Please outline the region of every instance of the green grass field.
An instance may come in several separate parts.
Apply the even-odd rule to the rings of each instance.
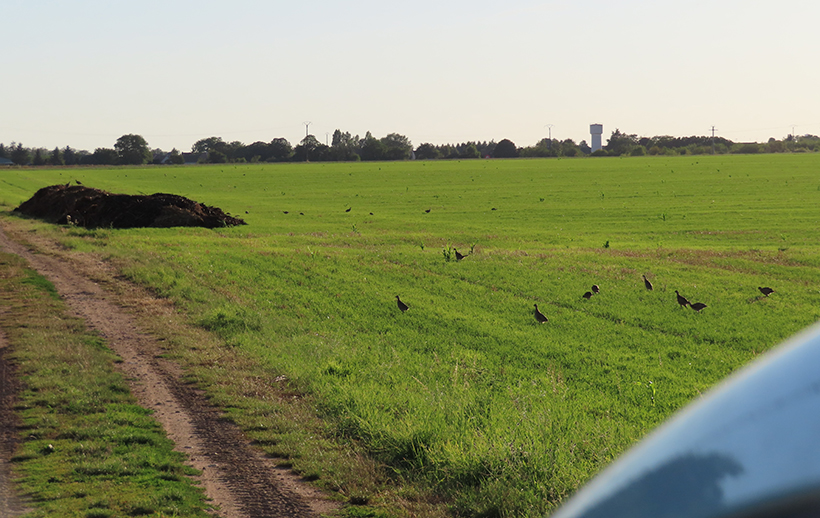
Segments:
[[[247,220],[247,226],[217,230],[189,229],[88,230],[29,223],[33,231],[51,233],[74,251],[100,253],[134,280],[175,301],[191,320],[222,338],[225,350],[249,355],[273,378],[284,375],[296,390],[312,396],[332,438],[358,441],[396,477],[424,484],[446,498],[455,513],[468,516],[538,516],[548,511],[665,418],[721,379],[783,339],[820,318],[820,155],[793,155],[433,162],[241,165],[124,169],[0,170],[0,202],[10,210],[41,187],[79,178],[85,185],[122,193],[171,192],[217,207]],[[241,422],[252,423],[253,403],[224,399]],[[700,313],[677,306],[674,290],[709,306]],[[532,312],[535,302],[551,321],[537,325]],[[602,292],[587,301],[580,296],[596,283]],[[405,314],[396,309],[396,294],[411,307]],[[474,253],[457,263],[450,249]],[[771,286],[776,293],[764,299],[756,287]],[[654,292],[643,289],[642,273],[655,284]]]

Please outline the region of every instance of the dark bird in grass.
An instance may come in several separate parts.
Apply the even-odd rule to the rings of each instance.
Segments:
[[[427,209],[423,212],[428,213],[432,212],[431,211],[431,209]]]
[[[289,211],[283,211],[283,214],[289,214]]]
[[[300,216],[304,216],[304,213],[302,212],[299,213]]]
[[[684,307],[688,305],[691,306],[691,303],[683,296],[679,294],[678,290],[675,290],[676,295],[677,299],[677,302],[680,306]]]
[[[772,293],[775,291],[772,288],[768,287],[758,287],[758,289],[763,295],[767,297]]]
[[[66,185],[65,183],[65,187],[69,187],[71,183],[70,180]]]
[[[76,184],[78,185],[82,185],[82,182],[78,180],[75,179]]]
[[[596,284],[591,287],[593,293],[595,294],[599,294],[600,290],[599,286]]]
[[[466,255],[462,254],[456,249],[454,249],[455,256],[457,260],[458,261],[459,261],[466,257]]]
[[[372,212],[371,212],[368,214],[372,216],[375,214]]]
[[[651,282],[647,279],[645,275],[641,276],[643,277],[644,284],[646,289],[651,291],[653,290],[653,286]]]
[[[351,211],[352,207],[350,207],[345,210],[346,213]]]
[[[543,324],[548,322],[548,318],[543,314],[539,311],[537,304],[534,304],[534,316],[537,322]]]
[[[397,306],[400,311],[402,312],[406,312],[409,308],[409,306],[400,300],[399,295],[396,295]]]
[[[707,307],[707,305],[703,303],[699,302],[691,304],[690,303],[690,308],[698,312]]]
[[[590,299],[593,295],[593,293],[589,291],[588,291],[584,293],[582,297],[585,299]]]

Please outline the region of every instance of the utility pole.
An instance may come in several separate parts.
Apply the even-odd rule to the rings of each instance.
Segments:
[[[551,145],[552,141],[551,136],[551,128],[555,125],[551,124],[548,124],[544,126],[548,128],[548,135],[549,133],[548,142],[548,146],[551,151]]]
[[[307,121],[303,123],[306,127],[306,138],[309,135],[308,130],[310,124],[313,122]]]
[[[711,133],[712,133],[711,137],[712,149],[712,153],[714,156],[715,152],[715,145],[714,138],[716,129],[714,125],[711,128]]]

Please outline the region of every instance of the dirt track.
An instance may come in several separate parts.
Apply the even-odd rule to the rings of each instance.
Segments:
[[[14,451],[14,447],[18,442],[16,424],[12,411],[13,402],[18,386],[12,367],[5,359],[5,354],[6,343],[4,334],[0,330],[0,516],[7,518],[24,514],[25,510],[22,504],[11,489],[10,480],[9,461]]]
[[[181,382],[181,373],[178,366],[167,360],[157,357],[162,348],[153,337],[141,332],[134,317],[119,305],[115,296],[81,273],[81,269],[56,256],[34,252],[8,238],[0,226],[0,250],[22,256],[29,264],[52,282],[73,313],[84,319],[90,327],[98,331],[123,361],[119,366],[140,404],[155,411],[155,416],[175,443],[176,449],[188,455],[190,465],[204,472],[199,480],[207,495],[221,510],[218,514],[227,518],[262,517],[309,517],[332,511],[336,505],[322,494],[303,483],[289,471],[277,467],[251,446],[236,426],[219,418],[219,411],[211,406],[194,388]],[[0,501],[7,494],[0,462]]]

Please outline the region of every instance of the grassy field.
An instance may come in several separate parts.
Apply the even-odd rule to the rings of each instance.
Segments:
[[[19,475],[22,492],[30,499],[30,517],[70,517],[103,518],[117,516],[181,516],[206,517],[212,515],[201,491],[187,476],[193,472],[183,464],[183,455],[172,450],[173,445],[148,410],[137,405],[122,377],[113,370],[113,363],[118,360],[98,335],[87,330],[83,322],[67,315],[65,307],[50,282],[27,268],[19,257],[0,252],[0,327],[5,329],[12,347],[11,358],[21,366],[19,374],[24,387],[16,406],[25,440],[11,462]]]
[[[286,379],[294,390],[310,395],[334,442],[357,441],[397,479],[429,486],[458,514],[469,516],[537,516],[543,514],[661,421],[738,367],[820,317],[820,183],[818,154],[663,158],[197,166],[187,168],[12,170],[0,172],[0,203],[11,209],[44,186],[79,178],[85,185],[123,193],[169,192],[184,195],[247,219],[248,226],[217,230],[188,229],[86,230],[27,222],[32,231],[49,233],[78,253],[96,253],[115,263],[127,277],[175,301],[191,321],[221,337],[225,354],[249,355],[272,379]],[[253,432],[258,413],[252,397],[232,398],[225,393],[212,396],[279,455],[289,456],[285,431],[275,427]],[[674,290],[709,306],[700,313],[677,306]],[[532,313],[535,302],[551,321],[538,325]],[[587,301],[580,296],[596,283],[602,292]],[[763,299],[756,287],[772,286],[777,292]],[[396,309],[396,294],[411,307],[405,314]],[[654,292],[643,289],[642,273],[655,284]],[[451,249],[473,254],[456,262]]]

